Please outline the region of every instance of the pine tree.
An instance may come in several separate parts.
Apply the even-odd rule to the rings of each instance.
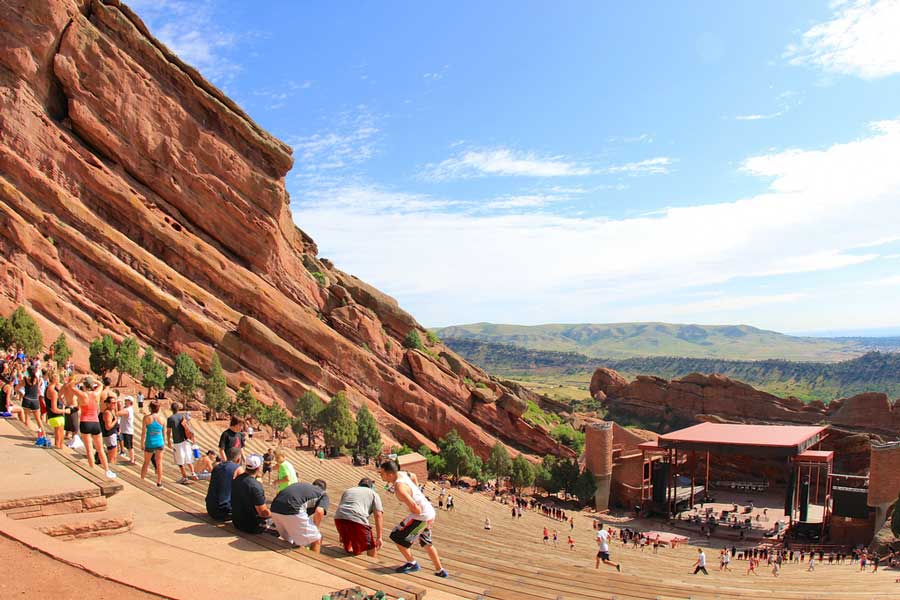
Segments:
[[[512,465],[512,461],[506,448],[502,443],[497,442],[492,448],[486,464],[486,471],[496,479],[496,485],[499,489],[500,479],[509,475]]]
[[[357,436],[357,427],[349,408],[349,401],[343,392],[338,392],[325,407],[319,415],[319,419],[326,444],[342,451],[355,445]]]
[[[176,357],[172,374],[166,381],[166,385],[167,389],[174,389],[189,397],[203,382],[202,374],[193,359],[187,353],[183,352]]]
[[[2,333],[0,333],[0,339],[6,347],[12,346],[16,348],[21,348],[29,356],[36,356],[43,347],[43,339],[42,334],[36,322],[23,306],[19,306],[13,312],[8,319],[3,322]]]
[[[900,539],[900,494],[898,494],[898,499],[894,505],[891,528],[894,537]]]
[[[597,488],[595,479],[593,475],[589,470],[585,469],[578,477],[574,485],[574,494],[581,502],[588,503],[594,498]]]
[[[209,373],[203,384],[204,396],[204,401],[206,405],[214,414],[227,410],[230,401],[227,384],[218,354],[214,353],[211,361]]]
[[[319,421],[319,416],[326,405],[318,395],[311,391],[306,391],[297,399],[294,410],[294,413],[296,417],[294,431],[298,434],[298,440],[301,433],[306,433],[308,441],[308,445],[312,447],[315,434],[320,430]]]
[[[512,460],[510,475],[510,482],[517,491],[529,487],[534,483],[535,477],[535,471],[532,465],[521,453]]]
[[[274,404],[267,408],[265,415],[266,417],[266,424],[273,430],[273,436],[277,439],[284,430],[291,425],[291,419],[290,415],[285,408],[278,404]]]
[[[360,456],[371,459],[375,458],[381,454],[383,448],[383,444],[381,436],[377,423],[369,410],[364,403],[357,413],[356,421],[357,427],[357,451]]]
[[[127,374],[136,379],[140,379],[142,374],[140,360],[140,349],[136,339],[133,337],[125,337],[116,350],[116,368],[118,375],[116,386],[120,386],[123,375]]]
[[[107,334],[101,338],[93,340],[89,347],[89,363],[92,372],[102,377],[112,370],[116,368],[116,355],[118,348],[111,336]]]
[[[52,345],[54,361],[59,369],[62,370],[65,364],[71,356],[72,352],[67,342],[67,339],[64,333],[60,333],[59,335]]]
[[[142,375],[141,385],[147,388],[147,396],[151,398],[153,389],[161,389],[165,386],[166,378],[166,366],[155,358],[154,351],[150,346],[146,347],[140,363]]]
[[[480,477],[480,472],[483,465],[482,461],[474,452],[461,438],[455,429],[449,432],[445,438],[441,438],[438,443],[448,473],[453,475],[456,480],[461,476]]]
[[[252,416],[258,416],[258,408],[259,402],[256,398],[252,387],[249,383],[245,383],[237,393],[229,408],[229,414],[240,417],[245,419]]]

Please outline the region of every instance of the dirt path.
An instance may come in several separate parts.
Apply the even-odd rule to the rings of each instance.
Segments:
[[[0,535],[0,565],[4,565],[4,575],[0,580],[0,598],[9,599],[38,597],[47,594],[55,600],[83,600],[88,597],[94,600],[159,600],[160,596],[145,593],[123,585],[100,578],[80,569],[55,560],[20,543]]]

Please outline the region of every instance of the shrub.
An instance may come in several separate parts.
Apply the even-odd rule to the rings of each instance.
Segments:
[[[403,342],[403,347],[410,349],[424,350],[424,346],[417,330],[413,329],[406,336]]]
[[[5,348],[12,346],[21,347],[26,354],[30,356],[38,355],[43,346],[43,339],[42,334],[36,322],[23,306],[18,306],[8,318],[0,323],[0,345]]]
[[[438,344],[441,342],[440,338],[432,331],[428,330],[430,331],[426,331],[426,337],[429,343],[433,345]]]
[[[64,365],[71,356],[72,352],[67,342],[67,338],[63,332],[59,335],[52,345],[53,350],[54,360],[58,368],[62,369]]]
[[[173,372],[166,382],[167,389],[174,389],[186,395],[190,396],[203,382],[202,374],[193,359],[187,353],[183,352],[176,357],[174,365]]]
[[[313,271],[309,274],[317,281],[320,286],[324,287],[328,285],[328,280],[325,274],[320,271]]]
[[[319,419],[326,444],[342,451],[355,446],[357,438],[357,427],[349,408],[349,402],[344,392],[338,392],[325,407],[319,415]]]
[[[127,374],[136,379],[140,379],[142,375],[140,361],[140,349],[137,340],[133,337],[126,337],[117,348],[115,357],[116,361],[116,368],[118,375],[116,386],[121,385],[122,375]]]
[[[116,368],[116,355],[118,348],[111,336],[108,334],[99,339],[94,339],[89,346],[89,363],[92,372],[102,377],[112,370]]]
[[[358,454],[363,457],[370,458],[374,458],[380,455],[383,448],[383,444],[380,432],[377,423],[366,405],[362,405],[357,413],[356,421],[357,429],[357,435],[356,446]]]
[[[153,389],[161,389],[165,386],[167,370],[165,365],[156,359],[152,348],[146,347],[141,360],[141,368],[142,374],[141,385],[147,388],[147,395],[150,396]]]
[[[204,402],[211,411],[215,413],[226,411],[230,403],[227,384],[218,354],[214,353],[210,366],[209,374],[203,385],[204,395]]]

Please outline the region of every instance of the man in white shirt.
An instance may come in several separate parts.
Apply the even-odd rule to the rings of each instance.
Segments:
[[[701,571],[706,575],[709,574],[706,568],[706,557],[704,552],[702,548],[698,548],[698,558],[694,564],[695,568],[693,572],[694,575]]]
[[[614,566],[619,571],[621,571],[621,564],[610,561],[609,548],[609,530],[605,529],[602,523],[601,523],[597,532],[596,539],[598,547],[598,551],[595,562],[595,568],[599,568],[601,561],[608,566]]]

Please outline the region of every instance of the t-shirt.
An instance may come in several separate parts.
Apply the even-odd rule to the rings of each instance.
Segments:
[[[609,536],[609,530],[601,530],[597,532],[597,539],[599,542],[599,551],[604,552],[608,552],[609,550],[608,540]]]
[[[294,483],[278,493],[270,507],[273,513],[284,515],[297,515],[301,510],[308,514],[312,513],[317,507],[327,511],[329,504],[329,499],[325,491],[318,487],[305,483]]]
[[[280,464],[277,475],[277,479],[282,479],[287,478],[287,482],[285,482],[278,484],[278,488],[279,492],[283,490],[289,486],[298,482],[298,478],[294,466],[289,461],[285,461]]]
[[[265,493],[262,485],[254,477],[247,473],[243,473],[233,481],[231,491],[232,521],[235,527],[242,531],[250,533],[257,533],[262,529],[260,523],[256,507],[265,504]]]
[[[357,486],[346,490],[341,497],[339,505],[334,514],[334,519],[341,519],[351,521],[365,525],[368,525],[368,516],[376,512],[383,512],[383,508],[381,500],[377,493],[373,489],[362,486]]]
[[[701,567],[705,567],[706,565],[706,558],[705,553],[701,552],[700,552],[698,556],[698,566]]]
[[[233,477],[234,473],[240,466],[236,463],[229,461],[217,464],[211,472],[209,485],[206,497],[206,506],[208,514],[214,518],[219,519],[225,519],[232,510],[231,504]]]
[[[243,448],[245,439],[243,432],[235,432],[230,429],[227,429],[221,434],[218,447],[226,451],[230,448]]]
[[[172,432],[172,436],[173,444],[177,444],[185,442],[187,438],[183,423],[185,419],[185,413],[177,413],[168,417],[167,422],[167,426]]]
[[[127,406],[124,410],[129,414],[121,416],[119,418],[120,429],[122,434],[134,435],[134,412],[133,407]]]

